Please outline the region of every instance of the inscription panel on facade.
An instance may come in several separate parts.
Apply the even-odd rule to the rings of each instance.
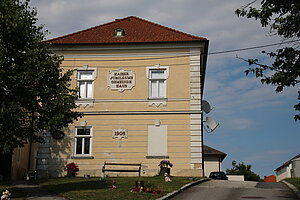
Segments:
[[[128,136],[128,131],[129,130],[120,128],[118,129],[113,129],[112,132],[112,137],[113,139],[118,138],[118,139],[127,138]]]
[[[122,92],[125,90],[131,90],[135,85],[135,72],[131,70],[127,70],[120,69],[116,70],[109,71],[108,76],[108,87],[109,87],[113,90],[119,90],[117,91]]]

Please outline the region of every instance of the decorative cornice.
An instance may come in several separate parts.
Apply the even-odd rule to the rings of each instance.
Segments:
[[[84,112],[80,112],[84,115],[145,115],[150,114],[148,115],[159,114],[200,114],[203,112],[200,110],[185,110],[181,111],[102,111]]]

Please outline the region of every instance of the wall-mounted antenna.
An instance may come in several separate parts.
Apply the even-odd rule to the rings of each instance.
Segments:
[[[208,114],[212,109],[208,101],[204,100],[202,100],[202,107],[205,113]]]
[[[220,124],[216,122],[213,118],[209,117],[206,117],[206,129],[207,127],[206,131],[210,133],[214,131]]]
[[[209,117],[206,117],[206,121],[203,122],[206,122],[205,130],[209,133],[213,132],[220,124],[216,122],[213,118]],[[204,100],[202,100],[202,107],[203,111],[207,114],[210,113],[211,110],[213,110],[213,107],[211,107],[208,101]]]

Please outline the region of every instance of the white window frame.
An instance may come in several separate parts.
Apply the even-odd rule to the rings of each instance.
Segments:
[[[153,66],[147,67],[147,77],[149,81],[148,86],[148,91],[149,99],[163,99],[167,98],[167,80],[169,76],[169,66],[164,66],[157,65]],[[164,82],[164,87],[165,85],[164,91],[164,95],[162,96],[152,96],[152,84],[155,80],[156,81],[158,85],[158,82],[161,81],[163,80]],[[162,78],[152,78],[151,75],[151,71],[164,71],[164,77]]]
[[[75,156],[79,157],[78,156],[82,157],[83,156],[91,156],[92,154],[92,145],[93,141],[92,143],[93,135],[93,130],[92,126],[75,126],[74,133],[74,156]],[[81,154],[77,154],[77,139],[79,138],[83,138],[82,143],[82,149]],[[85,144],[84,142],[86,138],[89,138],[90,143],[89,146],[89,152],[88,154],[84,154],[84,150]],[[78,130],[79,129],[90,129],[90,135],[79,135],[77,134]]]
[[[79,89],[78,94],[78,98],[79,100],[92,99],[94,98],[94,82],[96,78],[97,73],[96,68],[91,68],[87,65],[83,65],[83,67],[82,68],[78,68],[76,72],[76,76],[75,77],[77,81],[77,86]],[[80,73],[84,73],[85,72],[92,72],[92,76],[91,79],[80,79]],[[85,83],[85,95],[82,97],[80,97],[80,83],[83,82]],[[92,86],[91,97],[87,97],[87,84],[88,82],[92,82]]]

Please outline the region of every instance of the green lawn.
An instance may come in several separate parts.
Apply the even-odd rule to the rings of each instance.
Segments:
[[[298,188],[300,191],[300,178],[286,178],[288,179],[283,179],[286,181],[292,184]]]
[[[0,196],[1,196],[3,191],[8,190],[11,194],[10,198],[14,200],[25,200],[26,198],[26,194],[24,194],[21,190],[17,188],[13,188],[13,186],[7,183],[0,183],[0,193],[1,191]]]
[[[106,199],[125,199],[136,199],[134,200],[143,199],[155,199],[163,196],[168,193],[178,189],[182,186],[192,181],[192,179],[187,177],[172,177],[172,182],[164,183],[164,177],[157,176],[155,177],[127,177],[107,178],[105,182],[101,182],[99,178],[91,178],[87,179],[81,178],[56,178],[41,180],[39,180],[36,182],[46,189],[58,195],[64,196],[71,200],[83,200]],[[131,189],[135,187],[135,183],[137,180],[144,181],[145,187],[149,187],[158,189],[162,192],[160,194],[156,194],[131,192]],[[111,186],[114,181],[115,183],[116,189],[112,189]]]

